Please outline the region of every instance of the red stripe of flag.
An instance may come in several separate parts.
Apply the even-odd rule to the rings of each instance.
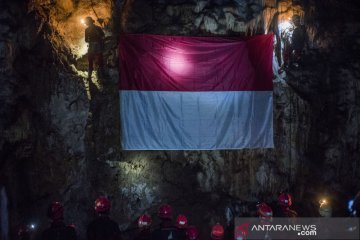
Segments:
[[[119,84],[120,90],[166,91],[272,91],[272,65],[273,35],[261,35],[248,38],[196,37],[150,35],[136,34],[126,34],[121,36],[119,45],[120,59],[120,79]]]

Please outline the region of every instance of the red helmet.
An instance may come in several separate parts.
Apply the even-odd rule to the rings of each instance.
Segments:
[[[266,218],[271,218],[273,216],[273,212],[271,208],[265,203],[261,203],[257,205],[257,213],[259,217]]]
[[[185,215],[181,215],[181,214],[177,216],[176,221],[176,226],[179,228],[186,228],[188,224],[188,220],[186,216]]]
[[[224,235],[224,229],[222,225],[218,223],[216,224],[212,227],[211,234],[212,239],[219,239],[219,240],[223,239]]]
[[[145,215],[141,215],[138,220],[138,227],[141,228],[149,228],[151,226],[152,220],[150,215],[144,214]]]
[[[285,193],[281,193],[278,198],[278,204],[282,206],[289,207],[292,205],[292,198],[290,194]]]
[[[197,240],[199,235],[198,229],[194,226],[189,226],[186,231],[186,235],[188,240]]]
[[[63,205],[59,202],[53,202],[49,205],[48,210],[48,217],[54,221],[62,220],[63,218],[64,213],[64,209]]]
[[[95,206],[94,208],[97,213],[106,213],[110,211],[111,205],[111,204],[107,197],[103,196],[101,196],[97,198],[95,202]]]
[[[164,219],[171,219],[172,217],[172,208],[171,206],[167,204],[164,204],[160,206],[158,210],[158,217]]]

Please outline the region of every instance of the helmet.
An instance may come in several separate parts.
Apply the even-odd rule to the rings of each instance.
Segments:
[[[172,217],[172,208],[171,206],[167,204],[164,204],[160,206],[158,210],[158,217],[164,219],[171,219]]]
[[[273,212],[271,208],[265,203],[261,203],[256,206],[257,208],[257,213],[259,217],[266,218],[271,218],[273,216]]]
[[[88,15],[85,19],[85,23],[88,24],[91,22],[92,23],[94,23],[94,20],[89,16]]]
[[[96,199],[95,203],[95,207],[94,208],[97,213],[106,213],[110,211],[111,205],[111,204],[107,197],[103,196],[100,196]]]
[[[292,205],[292,198],[290,194],[285,193],[281,193],[278,198],[278,204],[282,206],[289,207]]]
[[[56,202],[56,201],[50,204],[48,208],[48,217],[54,221],[58,221],[63,219],[64,212],[64,208],[62,204],[60,202]]]
[[[186,231],[186,233],[187,239],[191,240],[195,240],[198,239],[199,234],[198,229],[194,226],[189,226]]]
[[[224,229],[222,225],[218,223],[216,224],[212,227],[211,234],[212,239],[223,239],[224,235]]]
[[[299,25],[300,23],[300,16],[298,15],[293,15],[292,17],[292,21],[295,25]]]
[[[186,216],[185,215],[181,215],[181,214],[177,216],[176,221],[176,226],[179,228],[186,228],[188,224],[188,220]]]
[[[149,228],[151,226],[152,220],[150,215],[144,214],[145,215],[141,215],[138,220],[138,227],[141,228]]]

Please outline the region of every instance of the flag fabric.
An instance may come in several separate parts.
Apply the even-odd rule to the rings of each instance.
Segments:
[[[234,37],[204,37],[168,36],[137,34],[126,34],[121,36],[119,45],[120,67],[119,92],[120,97],[121,141],[124,150],[205,150],[255,148],[273,148],[272,79],[272,73],[273,35],[260,35],[246,38]]]

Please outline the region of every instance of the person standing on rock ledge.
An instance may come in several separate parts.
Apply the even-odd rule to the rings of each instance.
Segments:
[[[104,33],[102,29],[94,24],[94,20],[90,17],[86,17],[85,19],[85,23],[87,27],[85,31],[85,42],[89,43],[88,52],[88,61],[89,65],[88,70],[88,78],[90,81],[93,70],[94,60],[96,60],[99,67],[99,70],[100,76],[104,76],[104,65],[103,61],[104,41]]]

